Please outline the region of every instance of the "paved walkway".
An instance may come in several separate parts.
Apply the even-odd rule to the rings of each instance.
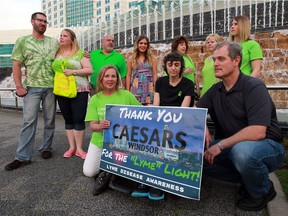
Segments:
[[[22,111],[0,110],[0,117],[1,121],[0,132],[1,136],[0,141],[0,215],[3,216],[19,215],[23,216],[40,215],[55,215],[59,216],[72,215],[90,216],[95,215],[99,216],[114,215],[140,216],[144,215],[155,216],[167,215],[175,216],[206,215],[229,216],[233,215],[242,216],[262,216],[266,211],[254,212],[248,212],[238,209],[235,205],[237,198],[237,185],[220,182],[209,178],[202,181],[201,201],[196,201],[183,198],[168,194],[166,201],[155,202],[145,198],[134,198],[126,194],[116,191],[110,190],[97,196],[92,196],[91,192],[93,184],[93,179],[85,177],[82,173],[83,160],[75,156],[68,159],[63,158],[62,156],[68,146],[64,129],[64,123],[61,116],[57,115],[54,143],[53,157],[48,160],[43,160],[37,150],[42,136],[42,119],[40,116],[36,140],[34,157],[32,163],[26,166],[13,171],[8,172],[4,170],[5,165],[13,160],[18,141],[19,129],[22,119]],[[277,195],[276,199],[269,203],[269,215],[281,216],[288,215],[287,204],[285,201],[281,203],[282,197]],[[87,149],[91,133],[87,127],[84,149]],[[281,190],[279,183],[276,183],[276,189]]]

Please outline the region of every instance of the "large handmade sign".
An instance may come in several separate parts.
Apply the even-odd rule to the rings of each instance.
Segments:
[[[106,105],[106,119],[112,123],[109,129],[104,130],[104,140],[100,168],[107,171],[138,182],[187,198],[195,199],[199,200],[201,183],[204,145],[205,141],[204,139],[207,111],[207,109],[172,107],[134,106],[112,105]]]

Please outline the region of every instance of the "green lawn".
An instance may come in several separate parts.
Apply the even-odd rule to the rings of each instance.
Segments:
[[[286,156],[284,160],[284,166],[280,169],[275,172],[280,182],[284,192],[287,200],[288,200],[288,153],[287,155],[288,149],[288,138],[287,138],[285,139],[284,140],[284,144],[286,151]]]

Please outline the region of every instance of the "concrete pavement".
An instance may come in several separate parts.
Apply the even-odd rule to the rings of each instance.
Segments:
[[[23,215],[59,215],[63,216],[68,215],[101,215],[132,215],[130,216],[140,215],[158,216],[165,215],[177,216],[204,215],[211,216],[215,215],[228,216],[234,215],[241,216],[262,216],[266,211],[254,212],[248,212],[238,209],[235,204],[237,200],[237,185],[221,182],[208,178],[202,179],[201,201],[190,200],[169,194],[166,195],[167,199],[159,202],[151,201],[147,198],[134,198],[128,195],[117,191],[109,190],[97,196],[92,196],[91,192],[93,185],[93,179],[85,177],[82,173],[83,160],[74,156],[68,159],[62,157],[63,153],[67,150],[68,146],[64,129],[64,122],[61,115],[56,115],[56,128],[54,142],[53,157],[48,160],[43,160],[40,154],[37,150],[42,136],[42,116],[40,115],[36,137],[36,142],[34,148],[35,152],[31,164],[25,166],[13,171],[8,172],[4,170],[5,165],[13,161],[18,143],[19,130],[22,119],[22,112],[13,110],[0,110],[0,117],[1,121],[0,130],[0,216]],[[283,216],[288,215],[287,206],[287,201],[283,201],[279,184],[272,178],[276,188],[278,195],[268,206],[269,215]],[[84,149],[88,148],[91,133],[87,127],[84,143]]]

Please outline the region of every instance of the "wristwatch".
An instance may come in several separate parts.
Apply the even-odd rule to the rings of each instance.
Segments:
[[[75,70],[73,70],[73,75],[76,76],[77,74]]]

